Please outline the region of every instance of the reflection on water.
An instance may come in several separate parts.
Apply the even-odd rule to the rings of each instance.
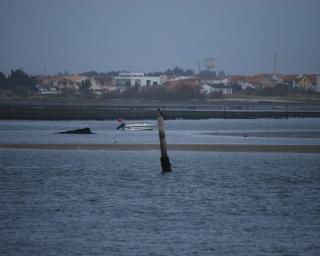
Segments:
[[[171,152],[170,157],[173,167],[173,174],[160,175],[159,151],[139,152],[32,150],[0,150],[0,255],[198,255],[315,255],[319,254],[320,226],[320,191],[319,154],[228,153]]]

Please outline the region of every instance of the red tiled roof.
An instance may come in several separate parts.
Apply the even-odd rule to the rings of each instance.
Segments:
[[[296,82],[300,79],[299,76],[300,75],[292,74],[286,74],[288,75],[284,75],[283,80],[285,82],[291,82],[296,81]]]
[[[246,80],[246,76],[242,75],[231,75],[230,78],[231,83],[232,82],[245,81]]]

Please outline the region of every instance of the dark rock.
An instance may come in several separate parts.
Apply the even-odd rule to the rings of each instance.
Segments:
[[[80,128],[82,129],[71,130],[63,132],[59,132],[59,134],[93,134],[90,129],[91,128]]]

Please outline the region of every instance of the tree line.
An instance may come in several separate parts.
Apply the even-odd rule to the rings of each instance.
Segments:
[[[11,70],[10,74],[7,77],[4,73],[0,72],[0,89],[2,90],[6,90],[14,95],[21,96],[27,96],[32,94],[32,93],[37,91],[37,82],[38,84],[36,77],[29,75],[26,73],[21,69],[16,69],[18,70]]]
[[[176,67],[172,69],[170,69],[170,68],[164,71],[159,71],[149,72],[145,73],[145,76],[159,76],[163,75],[170,76],[191,76],[195,75],[195,72],[191,69],[185,69],[185,70],[182,68]],[[118,71],[100,72],[94,71],[84,72],[79,75],[82,75],[92,77],[113,77],[118,76],[120,72],[128,72],[126,71]],[[202,70],[199,75],[202,77],[212,77],[216,76],[216,71]],[[224,74],[224,72],[220,71],[219,75]]]

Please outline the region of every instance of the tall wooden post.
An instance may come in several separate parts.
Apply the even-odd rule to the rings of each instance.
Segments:
[[[165,172],[171,172],[171,166],[168,155],[167,154],[167,149],[165,137],[165,130],[164,125],[163,116],[159,108],[158,111],[158,119],[157,117],[159,135],[160,145],[161,155],[160,162],[161,160],[162,171]]]

